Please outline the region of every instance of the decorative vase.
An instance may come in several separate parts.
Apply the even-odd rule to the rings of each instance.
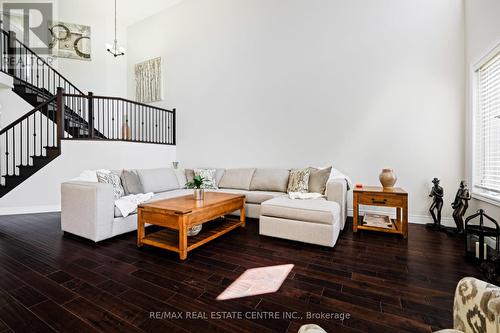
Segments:
[[[194,236],[198,235],[201,232],[202,228],[202,224],[194,226],[190,228],[189,228],[187,232],[187,236],[191,237]]]
[[[178,161],[173,161],[175,162],[172,162],[174,170],[175,169],[177,169],[179,164],[179,162]]]
[[[132,132],[130,127],[125,123],[122,126],[122,139],[125,140],[131,140],[132,136]]]
[[[397,180],[397,177],[392,169],[386,168],[388,169],[383,169],[379,176],[379,179],[384,189],[385,188],[393,188]]]
[[[204,200],[204,189],[194,189],[194,191],[193,195],[195,200]]]

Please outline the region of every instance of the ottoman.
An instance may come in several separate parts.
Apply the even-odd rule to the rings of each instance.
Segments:
[[[335,245],[341,229],[340,214],[340,207],[338,203],[324,199],[304,200],[297,199],[293,200],[286,196],[281,196],[266,201],[261,204],[261,209],[259,223],[259,234],[264,235],[332,247]]]

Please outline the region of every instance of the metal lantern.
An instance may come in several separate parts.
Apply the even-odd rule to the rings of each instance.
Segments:
[[[498,223],[484,212],[484,210],[480,209],[474,214],[468,217],[465,222],[465,251],[466,259],[479,263],[485,261],[495,253],[498,253],[499,249],[500,229]],[[484,217],[494,225],[494,227],[490,227],[484,226]],[[469,223],[473,220],[479,216],[479,224]]]

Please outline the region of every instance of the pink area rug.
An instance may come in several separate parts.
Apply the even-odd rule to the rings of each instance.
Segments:
[[[217,300],[225,300],[244,297],[276,292],[281,286],[288,275],[295,265],[292,264],[288,264],[282,265],[264,267],[248,269],[239,277],[217,297]]]

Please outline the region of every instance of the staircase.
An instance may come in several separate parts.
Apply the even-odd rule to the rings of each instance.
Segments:
[[[175,145],[176,141],[175,125],[176,121],[175,110],[162,109],[120,98],[105,96],[95,96],[91,93],[85,94],[28,47],[18,40],[13,32],[7,32],[2,29],[0,35],[0,52],[3,57],[0,63],[0,71],[13,77],[14,85],[13,91],[35,108],[0,131],[0,198],[18,186],[61,154],[61,140],[92,140],[123,141]]]
[[[14,86],[13,91],[27,102],[35,107],[55,96],[45,89],[41,89],[24,81],[14,78]],[[74,111],[68,106],[64,106],[66,118],[65,125],[65,131],[72,134],[72,136],[80,138],[89,138],[89,125],[87,121],[81,117],[78,113]],[[56,118],[55,104],[46,105],[49,110],[44,114],[54,122]],[[105,135],[94,129],[94,136],[102,139],[106,139]]]
[[[53,112],[51,105],[55,103],[57,98],[53,97],[38,105],[35,109],[34,109],[0,131],[0,146],[2,155],[0,161],[0,197],[2,197],[20,184],[61,154],[60,145],[60,140],[57,136],[58,129],[55,121],[50,121],[47,112]]]

